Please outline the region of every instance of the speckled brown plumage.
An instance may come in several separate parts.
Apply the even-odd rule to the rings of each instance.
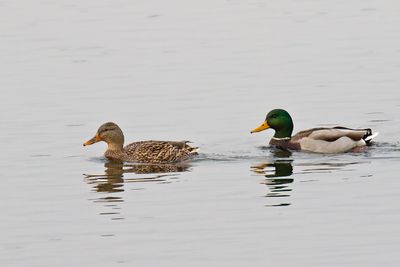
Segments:
[[[120,159],[126,161],[130,161],[148,163],[170,163],[184,161],[189,159],[195,155],[197,155],[196,149],[188,145],[187,142],[165,141],[160,141],[151,140],[147,141],[141,141],[132,143],[124,147],[122,151],[108,150],[104,153],[107,158],[113,158]]]
[[[104,155],[108,158],[117,159],[125,161],[129,161],[145,163],[174,163],[188,160],[197,154],[197,148],[189,146],[187,141],[158,141],[152,140],[135,142],[123,147],[124,137],[121,129],[115,123],[109,122],[99,127],[95,137],[84,143],[84,146],[93,144],[100,141],[104,141],[108,144],[108,148]]]

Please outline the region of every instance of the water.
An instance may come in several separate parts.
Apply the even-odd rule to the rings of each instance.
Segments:
[[[399,228],[400,217],[398,168],[400,160],[399,127],[400,96],[398,92],[400,64],[399,5],[396,1],[276,1],[86,1],[6,1],[0,2],[0,85],[2,96],[0,111],[2,149],[0,165],[2,170],[0,266],[242,266],[379,266],[398,266]],[[295,131],[315,126],[340,124],[351,127],[370,127],[380,133],[374,146],[362,154],[318,155],[307,153],[284,153],[264,147],[273,131],[250,135],[249,131],[260,124],[269,110],[277,107],[286,108],[294,117]],[[107,121],[116,121],[124,131],[127,142],[150,139],[173,140],[190,140],[202,148],[200,157],[192,162],[178,166],[148,166],[110,162],[103,158],[104,143],[82,148],[82,143],[93,136],[98,126]]]

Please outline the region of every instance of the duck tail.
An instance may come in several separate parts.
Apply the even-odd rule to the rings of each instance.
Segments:
[[[188,152],[192,155],[198,155],[198,154],[200,150],[200,148],[198,147],[191,147],[190,152]]]
[[[364,135],[362,139],[366,142],[367,146],[368,145],[371,143],[372,139],[378,136],[380,134],[377,132],[373,134],[371,129],[366,129],[366,134]]]
[[[187,144],[189,144],[193,143],[193,142],[186,140],[182,140],[184,141],[180,141],[183,142],[185,144],[188,150],[190,155],[198,155],[198,154],[200,150],[200,148],[198,147],[193,147]]]

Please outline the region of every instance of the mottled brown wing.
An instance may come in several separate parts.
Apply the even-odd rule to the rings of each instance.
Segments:
[[[187,145],[186,142],[166,141],[157,141],[152,140],[148,141],[135,142],[129,145],[124,148],[125,152],[136,161],[141,162],[151,162],[155,163],[172,162],[177,162],[185,160],[191,157],[194,154],[190,152],[192,152],[193,148]]]

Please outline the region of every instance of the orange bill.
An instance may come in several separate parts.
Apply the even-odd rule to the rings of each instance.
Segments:
[[[96,136],[89,140],[84,143],[83,146],[91,145],[97,142],[102,141],[101,137],[97,134],[96,135]]]

